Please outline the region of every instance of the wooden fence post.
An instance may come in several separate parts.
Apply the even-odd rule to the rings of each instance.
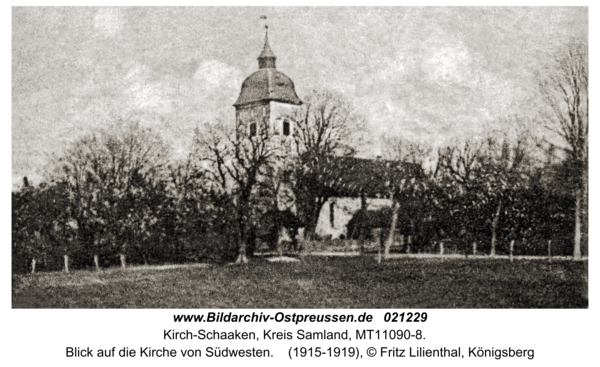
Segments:
[[[510,252],[509,259],[510,257],[510,262],[513,262],[513,256],[514,244],[515,240],[511,240],[510,245]]]
[[[34,258],[32,258],[31,265],[31,274],[34,274],[35,272],[36,263],[36,259]]]
[[[396,230],[398,223],[398,219],[400,207],[400,203],[395,203],[392,199],[392,215],[388,238],[385,243],[384,257],[387,258],[389,257],[389,252],[391,247],[395,241],[395,236]],[[393,200],[393,195],[392,198]]]
[[[477,243],[475,242],[473,242],[473,254],[475,257],[477,250]]]
[[[550,262],[552,261],[551,252],[551,240],[548,240],[548,261]]]
[[[440,255],[444,255],[444,247],[443,242],[440,242]]]
[[[375,238],[378,251],[378,264],[380,264],[381,263],[382,253],[383,240],[382,239],[383,233],[383,229],[379,228],[380,229],[373,229],[371,232],[372,236]]]
[[[69,256],[65,254],[64,257],[64,269],[65,273],[69,273]]]

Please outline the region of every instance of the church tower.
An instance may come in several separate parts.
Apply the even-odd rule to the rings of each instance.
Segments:
[[[276,57],[270,47],[268,37],[268,26],[265,25],[265,40],[263,49],[258,58],[258,65],[259,69],[244,80],[239,97],[235,103],[237,131],[249,137],[267,133],[269,137],[279,139],[286,151],[291,153],[291,147],[293,143],[293,133],[294,125],[290,118],[296,108],[302,104],[295,91],[294,84],[290,78],[276,69]]]

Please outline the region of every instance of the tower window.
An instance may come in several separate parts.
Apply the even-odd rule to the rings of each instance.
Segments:
[[[290,135],[290,124],[288,120],[284,120],[283,125],[283,135],[288,136]]]
[[[257,124],[254,122],[250,124],[249,129],[250,130],[249,133],[250,137],[253,137],[257,135]]]

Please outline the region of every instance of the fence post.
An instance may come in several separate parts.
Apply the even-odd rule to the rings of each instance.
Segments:
[[[362,253],[361,254],[365,252],[365,246],[364,241],[352,240],[350,240],[350,249],[357,248],[360,250],[358,251]]]
[[[515,240],[511,240],[510,245],[510,252],[509,259],[510,257],[510,262],[513,262],[513,256],[514,244]]]
[[[381,255],[382,245],[383,241],[382,240],[383,229],[373,229],[372,232],[373,237],[376,239],[376,244],[378,251],[378,264],[382,263],[381,262],[382,254]]]
[[[443,242],[440,242],[440,255],[444,255],[444,247]]]
[[[32,258],[31,265],[31,274],[34,274],[35,272],[36,263],[36,259],[34,258]]]
[[[475,256],[477,251],[477,243],[475,242],[473,242],[473,256]]]
[[[304,228],[299,228],[297,237],[298,239],[298,245],[299,257],[302,262],[304,262],[306,254],[307,254],[307,243],[304,234]]]
[[[65,273],[69,273],[69,256],[65,254],[64,257],[64,269]]]
[[[552,261],[551,254],[551,240],[548,240],[548,261],[550,262]]]

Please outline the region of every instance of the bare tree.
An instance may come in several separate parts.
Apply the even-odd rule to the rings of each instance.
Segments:
[[[438,197],[439,214],[443,219],[442,232],[466,237],[463,244],[475,243],[475,233],[479,219],[478,212],[485,203],[481,192],[482,182],[482,161],[485,144],[485,140],[474,137],[467,139],[439,149],[438,155],[440,174]],[[464,251],[466,257],[468,252]]]
[[[254,207],[253,200],[260,197],[262,188],[270,185],[269,175],[272,171],[272,167],[279,161],[279,148],[276,141],[270,137],[268,127],[265,122],[255,130],[257,130],[254,136],[248,136],[243,126],[238,126],[235,132],[209,127],[199,142],[206,150],[205,159],[211,166],[208,174],[211,182],[215,185],[213,189],[229,195],[229,205],[233,206],[234,219],[237,226],[237,231],[239,251],[236,263],[247,263],[247,253],[248,237],[252,221]]]
[[[448,171],[449,174],[453,176],[454,179],[461,183],[466,183],[475,178],[476,171],[480,164],[481,152],[484,146],[484,141],[477,139],[469,139],[461,143],[444,147],[439,150],[439,164]]]
[[[62,170],[67,183],[71,202],[70,211],[77,223],[80,240],[104,243],[107,239],[118,250],[123,267],[125,263],[125,254],[128,247],[143,240],[135,235],[143,233],[148,225],[156,220],[150,215],[153,211],[139,205],[158,204],[140,198],[147,195],[166,163],[168,150],[160,137],[149,130],[141,127],[139,123],[122,121],[114,126],[83,137],[67,149],[58,163]],[[97,265],[98,246],[94,246],[94,259]],[[104,233],[106,238],[97,238],[96,233]]]
[[[43,265],[47,264],[47,256],[50,252],[52,245],[58,245],[57,250],[61,250],[65,256],[65,270],[68,271],[68,253],[70,241],[66,241],[73,231],[70,214],[68,209],[69,205],[68,195],[64,183],[41,184],[37,187],[29,186],[25,177],[24,188],[18,192],[13,192],[12,197],[13,223],[13,249],[31,259],[31,273],[35,272],[37,260],[42,260]]]
[[[327,91],[314,92],[306,98],[303,107],[295,112],[291,118],[295,123],[294,135],[296,150],[299,161],[294,177],[296,184],[294,188],[298,210],[306,224],[305,235],[309,237],[314,236],[319,214],[324,204],[335,192],[331,185],[343,175],[343,169],[338,166],[340,162],[335,158],[352,156],[355,152],[351,142],[357,137],[364,126],[364,118],[355,112],[351,104],[342,95]]]
[[[522,130],[514,141],[510,141],[507,136],[501,137],[494,135],[489,137],[481,152],[480,162],[478,170],[478,177],[480,181],[480,191],[482,192],[484,201],[495,207],[491,224],[491,244],[490,255],[494,256],[496,252],[498,225],[503,205],[511,205],[511,193],[527,183],[528,176],[526,172],[530,161],[531,139],[527,130]]]
[[[294,120],[296,127],[294,135],[298,155],[309,154],[313,156],[335,155],[344,156],[353,153],[351,146],[351,140],[358,132],[364,122],[363,118],[355,112],[351,104],[342,95],[326,91],[314,91],[305,100],[303,108],[295,111]]]
[[[530,151],[533,144],[528,128],[521,128],[517,133],[515,138],[510,138],[508,134],[492,133],[486,138],[471,138],[440,149],[438,153],[439,159],[440,178],[437,202],[446,223],[452,223],[454,228],[446,226],[447,231],[453,231],[455,235],[465,238],[467,245],[472,243],[474,248],[486,231],[481,231],[488,222],[491,226],[491,246],[490,255],[495,255],[496,251],[498,227],[502,211],[508,209],[516,209],[514,199],[518,189],[527,185],[529,178],[528,168],[531,161]],[[470,252],[466,249],[465,256]]]
[[[423,206],[416,203],[421,197],[428,185],[428,181],[437,175],[437,163],[435,168],[428,170],[428,176],[424,168],[431,160],[432,148],[425,144],[413,142],[395,138],[390,139],[384,139],[384,144],[386,156],[388,162],[386,172],[386,182],[390,192],[390,196],[392,200],[392,215],[389,233],[384,248],[384,257],[388,258],[390,249],[395,239],[395,235],[399,217],[400,210],[403,209],[409,212],[414,212],[415,206]],[[410,214],[411,233],[414,233],[415,223],[415,216]]]
[[[566,165],[571,168],[575,202],[574,258],[581,258],[581,241],[582,215],[583,207],[587,208],[588,171],[588,59],[587,44],[571,42],[565,50],[557,55],[554,65],[548,67],[540,77],[540,90],[548,108],[548,112],[543,114],[545,124],[548,130],[560,137],[564,144],[561,148],[565,151],[567,158]]]

